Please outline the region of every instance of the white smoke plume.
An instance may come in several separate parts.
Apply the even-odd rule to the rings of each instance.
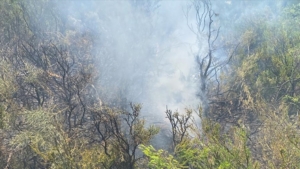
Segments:
[[[88,32],[93,34],[94,46],[93,51],[96,58],[97,69],[100,73],[98,85],[98,88],[103,89],[102,96],[112,100],[117,97],[121,97],[127,105],[131,102],[143,104],[144,117],[155,117],[155,120],[164,119],[165,115],[164,112],[167,105],[170,109],[182,111],[187,107],[195,108],[199,105],[200,101],[197,95],[199,84],[197,71],[197,67],[194,54],[204,50],[205,45],[199,42],[188,26],[188,24],[195,25],[196,20],[193,11],[186,17],[187,10],[190,6],[192,1],[146,0],[123,0],[113,1],[95,0],[81,1],[77,0],[75,1],[52,1],[52,8],[56,8],[58,15],[61,15],[65,23],[75,31]],[[284,1],[279,1],[275,3],[272,1],[256,1],[212,0],[212,3],[218,17],[218,23],[221,26],[220,39],[230,35],[230,32],[235,31],[234,25],[242,20],[254,11],[267,7],[272,14],[275,14],[279,7],[284,6]],[[222,58],[226,58],[226,52],[219,50],[216,57]]]

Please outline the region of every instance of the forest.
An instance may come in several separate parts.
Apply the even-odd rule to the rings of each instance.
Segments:
[[[300,168],[300,0],[184,0],[180,1],[154,0],[114,0],[110,1],[98,0],[0,0],[0,21],[0,168],[7,169],[148,169],[227,169]]]

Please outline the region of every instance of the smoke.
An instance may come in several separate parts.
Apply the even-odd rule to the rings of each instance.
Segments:
[[[94,41],[94,51],[96,58],[96,63],[100,76],[99,75],[98,87],[102,89],[102,98],[112,102],[117,98],[121,99],[127,106],[131,102],[143,104],[144,117],[152,117],[158,119],[164,119],[166,106],[172,109],[177,109],[183,112],[185,107],[195,107],[200,103],[196,95],[197,89],[197,84],[195,80],[195,71],[194,58],[190,52],[195,39],[187,27],[183,9],[185,8],[186,2],[182,1],[141,1],[64,1],[57,3],[61,13],[64,17],[67,24],[71,26],[74,30],[82,32],[92,32]]]
[[[62,1],[54,0],[49,2],[45,9],[52,8],[65,25],[65,30],[61,30],[65,35],[72,34],[73,31],[83,35],[88,34],[92,37],[92,52],[95,57],[94,61],[98,75],[97,84],[93,84],[98,90],[101,99],[104,103],[128,106],[130,102],[142,104],[142,115],[148,123],[162,124],[162,131],[155,139],[157,148],[164,148],[168,140],[168,129],[165,125],[167,120],[165,115],[166,107],[174,111],[184,112],[186,108],[197,109],[200,104],[210,104],[204,92],[199,94],[201,83],[195,57],[197,55],[204,56],[207,51],[207,35],[195,35],[191,29],[196,29],[197,23],[191,1],[143,0],[130,0],[106,1],[102,0],[72,1]],[[213,54],[219,64],[225,61],[231,53],[226,51],[228,42],[233,47],[239,43],[238,38],[239,25],[258,14],[271,16],[268,18],[276,18],[285,1],[274,2],[269,1],[211,0],[215,13],[214,24],[221,27],[216,49]],[[49,25],[41,25],[40,22],[48,16],[38,18],[35,25],[41,29],[47,29]],[[211,91],[216,82],[214,77],[206,82]],[[217,69],[217,76],[227,68]],[[32,1],[32,10],[37,3],[36,1]],[[201,129],[200,120],[197,125]],[[54,24],[52,29],[56,29]]]
[[[98,1],[88,1],[52,1],[52,6],[63,19],[66,26],[72,30],[84,33],[87,32],[92,34],[94,46],[93,47],[93,52],[96,57],[95,61],[99,74],[98,87],[104,100],[112,102],[117,98],[121,99],[127,105],[131,102],[143,104],[144,117],[155,117],[156,119],[164,119],[166,106],[174,110],[184,111],[185,107],[195,108],[199,105],[200,101],[197,95],[199,88],[199,82],[194,54],[205,49],[205,42],[199,42],[188,26],[187,22],[192,25],[196,22],[193,11],[186,17],[187,8],[191,5],[191,1],[162,1],[150,0],[106,1],[102,0]],[[244,1],[220,0],[211,2],[218,16],[215,22],[221,26],[220,39],[225,39],[236,29],[235,24],[242,21],[255,11],[265,11],[266,5],[272,15],[276,14],[279,8],[284,5],[283,0],[276,3],[272,1]],[[215,58],[226,58],[226,53],[222,48],[215,53]]]

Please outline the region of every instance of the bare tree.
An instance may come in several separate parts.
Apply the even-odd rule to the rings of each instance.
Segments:
[[[94,141],[102,143],[100,145],[103,147],[106,155],[111,158],[116,155],[113,151],[108,152],[112,147],[118,150],[117,157],[114,162],[109,168],[119,168],[130,169],[135,167],[137,162],[144,157],[137,155],[138,147],[142,144],[149,144],[150,140],[160,131],[157,127],[151,126],[148,128],[145,127],[145,121],[140,118],[140,114],[141,106],[137,105],[130,104],[131,110],[132,112],[114,110],[107,107],[105,107],[99,111],[99,110],[94,112],[92,117],[94,122],[94,127],[91,128],[92,132],[95,136]]]
[[[177,112],[173,112],[167,108],[166,112],[165,112],[169,121],[171,125],[172,135],[172,141],[173,143],[172,148],[174,152],[176,146],[182,142],[182,141],[188,137],[188,130],[191,128],[192,124],[192,111],[188,110],[187,110],[186,114],[180,114]]]
[[[224,63],[220,61],[221,60],[213,56],[216,49],[216,42],[219,36],[220,26],[214,24],[214,19],[219,15],[213,11],[212,5],[210,0],[194,0],[192,6],[188,10],[187,14],[186,14],[188,25],[191,31],[196,35],[199,47],[198,46],[199,50],[195,57],[198,66],[198,70],[200,83],[199,91],[198,95],[201,100],[202,104],[203,112],[204,117],[207,117],[209,109],[207,95],[207,81],[208,79],[217,75],[217,69],[223,65]],[[195,26],[189,23],[188,15],[191,10],[192,7],[195,12],[196,22]]]

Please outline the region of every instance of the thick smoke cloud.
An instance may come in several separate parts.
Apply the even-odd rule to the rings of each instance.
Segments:
[[[194,55],[205,51],[205,42],[199,42],[188,26],[188,24],[193,27],[196,23],[193,11],[186,15],[192,1],[162,1],[140,0],[131,0],[129,1],[53,1],[53,5],[64,20],[65,23],[75,31],[84,33],[88,32],[92,34],[94,46],[93,51],[96,57],[95,61],[99,72],[99,76],[97,88],[102,89],[101,95],[103,100],[108,100],[112,102],[115,98],[119,98],[127,105],[131,102],[142,103],[145,117],[160,117],[158,119],[164,119],[164,113],[166,105],[173,110],[178,108],[181,112],[187,107],[195,108],[199,105],[200,101],[197,96],[199,81],[197,71],[197,67]],[[220,0],[211,2],[218,17],[214,22],[221,26],[220,39],[230,36],[231,32],[235,30],[234,23],[242,22],[254,9],[258,10],[268,6],[274,15],[279,7],[284,5],[283,1],[271,4],[271,1],[238,1]],[[227,52],[221,49],[215,52],[215,57],[223,59],[227,57]]]
[[[184,9],[187,2],[183,1],[93,1],[63,1],[56,4],[60,9],[60,13],[65,16],[66,21],[74,30],[83,32],[92,32],[95,45],[94,50],[96,58],[97,68],[100,74],[98,87],[103,89],[103,97],[107,100],[112,100],[115,98],[122,98],[126,105],[130,102],[141,103],[146,117],[159,117],[164,120],[164,112],[167,104],[169,108],[184,110],[185,107],[191,106],[196,107],[199,102],[196,95],[197,88],[197,84],[195,80],[195,71],[194,58],[191,54],[191,49],[195,43],[195,39],[187,27],[184,13]]]

